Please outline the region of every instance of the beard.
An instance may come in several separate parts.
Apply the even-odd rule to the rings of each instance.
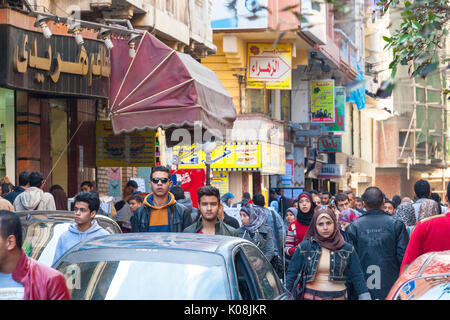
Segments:
[[[201,213],[201,215],[202,219],[208,222],[214,221],[219,218],[218,213],[217,211],[216,213],[208,215],[208,216],[205,214]]]

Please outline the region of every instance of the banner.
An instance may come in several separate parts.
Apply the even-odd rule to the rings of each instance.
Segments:
[[[325,153],[329,153],[342,152],[342,136],[334,135],[332,136],[323,136],[319,137],[318,142],[318,152]]]
[[[99,167],[151,167],[155,166],[155,150],[156,130],[146,130],[129,133],[114,135],[111,122],[108,120],[98,120],[96,123],[96,165]]]
[[[261,167],[260,143],[256,142],[236,142],[232,143],[226,143],[218,145],[211,154],[211,169],[218,171],[259,171]],[[178,167],[180,169],[202,169],[206,168],[205,162],[206,160],[206,155],[201,149],[200,145],[192,145],[187,147],[173,146],[173,154],[178,156],[180,160]]]
[[[271,43],[248,43],[247,82],[247,89],[263,89],[264,87],[267,89],[282,89],[291,90],[292,44],[278,44],[274,48]]]
[[[328,123],[335,124],[335,107],[334,84],[334,80],[312,80],[311,84],[312,86],[312,101],[311,110],[312,114],[311,123],[321,123],[323,124]]]
[[[335,87],[335,114],[336,120],[334,124],[327,124],[323,125],[323,131],[332,132],[345,132],[345,108],[346,96],[345,87]]]
[[[219,191],[221,196],[228,192],[229,192],[229,181],[228,172],[219,172],[215,171],[214,173],[213,171],[213,176],[210,181],[212,186],[216,187]]]

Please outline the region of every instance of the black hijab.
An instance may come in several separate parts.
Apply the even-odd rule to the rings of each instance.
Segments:
[[[308,192],[304,192],[299,195],[298,202],[298,210],[297,219],[300,224],[307,226],[309,226],[313,217],[316,206],[312,199],[312,195]],[[311,207],[308,213],[305,213],[300,210],[300,204],[299,202],[301,198],[303,198],[304,197],[308,198],[311,203]]]

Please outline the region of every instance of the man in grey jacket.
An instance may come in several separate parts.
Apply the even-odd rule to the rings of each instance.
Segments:
[[[44,192],[42,189],[44,185],[44,178],[41,172],[32,172],[29,176],[29,183],[30,187],[23,192],[18,195],[14,201],[14,207],[15,211],[42,210],[56,210],[55,202],[52,193]]]

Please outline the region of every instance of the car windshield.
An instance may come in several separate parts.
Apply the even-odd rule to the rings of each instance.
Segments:
[[[68,255],[56,268],[64,274],[72,299],[77,300],[142,300],[223,300],[230,299],[228,280],[223,258],[217,254],[182,250],[136,249],[94,249],[83,251],[78,251]]]
[[[397,295],[396,300],[450,300],[450,283],[448,277],[440,276],[442,277],[427,277],[415,279],[408,282],[404,285],[402,287]]]

